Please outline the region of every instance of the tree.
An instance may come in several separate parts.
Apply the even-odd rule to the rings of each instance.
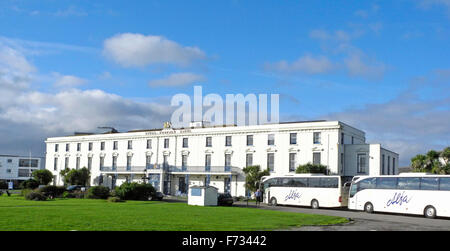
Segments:
[[[448,165],[450,162],[450,147],[446,147],[440,154],[440,156],[443,160],[445,163],[445,165]]]
[[[90,175],[90,171],[85,167],[84,167],[80,169],[65,169],[65,172],[61,171],[64,178],[64,182],[67,184],[76,185],[80,185],[84,186],[88,183]]]
[[[427,172],[435,174],[450,174],[450,166],[449,162],[450,156],[450,147],[446,147],[442,152],[440,152],[433,150],[428,151],[426,155],[419,154],[411,159],[411,168],[416,172]]]
[[[325,166],[320,164],[316,164],[307,163],[307,164],[298,166],[295,172],[298,173],[314,173],[327,174],[327,166]]]
[[[245,173],[246,177],[246,179],[245,188],[252,192],[254,192],[259,188],[261,179],[263,176],[267,176],[271,174],[270,173],[268,169],[261,171],[261,170],[260,166],[256,165],[258,166],[251,166],[243,168],[243,172]]]
[[[48,185],[53,179],[53,174],[49,170],[45,169],[41,170],[37,170],[33,171],[32,175],[33,179],[37,181],[39,184],[40,185]]]

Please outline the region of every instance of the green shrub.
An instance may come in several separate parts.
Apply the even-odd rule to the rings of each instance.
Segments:
[[[1,180],[0,183],[0,189],[8,189],[8,185],[6,181]]]
[[[89,189],[87,193],[87,197],[91,199],[106,199],[109,197],[110,193],[110,192],[109,188],[102,186],[94,186],[90,188]]]
[[[298,166],[296,170],[296,173],[314,173],[327,174],[327,166],[322,165],[318,164],[313,164],[309,163],[307,164]]]
[[[22,189],[34,189],[38,188],[39,184],[39,182],[33,179],[28,179],[30,180],[26,180],[21,183],[19,187]]]
[[[62,197],[63,194],[66,190],[66,188],[62,186],[56,186],[51,185],[47,186],[39,188],[39,192],[40,192],[45,196],[51,198],[55,198]]]
[[[124,202],[124,200],[122,200],[118,197],[114,197],[116,196],[112,197],[108,197],[107,201],[110,202],[116,203],[117,202]]]
[[[151,184],[141,184],[134,182],[132,183],[124,183],[120,186],[115,189],[116,196],[120,197],[120,199],[125,200],[149,200],[149,197],[153,197],[156,195],[156,191]]]
[[[47,200],[47,197],[41,193],[39,192],[33,191],[29,193],[28,193],[25,198],[28,200],[39,201],[43,201]]]
[[[22,189],[21,192],[21,196],[25,197],[30,193],[34,191],[31,189]]]
[[[4,191],[0,190],[0,196],[2,196],[3,192]]]

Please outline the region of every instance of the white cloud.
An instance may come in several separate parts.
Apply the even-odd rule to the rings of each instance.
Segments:
[[[122,130],[140,129],[160,127],[162,122],[169,120],[173,109],[170,105],[169,101],[165,102],[139,101],[100,90],[81,90],[74,88],[66,88],[50,92],[37,91],[31,86],[38,78],[31,74],[38,70],[29,62],[25,56],[15,49],[0,44],[0,71],[0,92],[2,96],[0,103],[0,152],[14,154],[28,154],[29,149],[36,155],[45,153],[45,138],[51,136],[69,135],[76,131],[96,131],[98,126],[112,126]],[[75,76],[54,73],[52,79],[57,79],[54,85],[75,87],[87,81]]]
[[[152,87],[172,87],[188,85],[194,83],[204,81],[207,79],[202,75],[196,74],[186,72],[188,73],[175,73],[170,75],[166,78],[154,80],[149,81],[149,85]]]
[[[103,54],[115,62],[125,67],[141,67],[153,64],[172,64],[180,66],[187,66],[198,60],[205,59],[207,55],[197,47],[186,47],[160,36],[156,36],[150,35],[146,36],[141,34],[123,33],[114,36],[104,41],[104,45]]]
[[[383,78],[385,72],[387,67],[383,63],[374,61],[370,61],[366,59],[363,55],[356,54],[352,54],[343,61],[345,68],[350,76],[362,77],[371,80],[378,80]]]
[[[408,88],[402,94],[387,102],[375,104],[367,104],[362,107],[349,109],[324,116],[325,119],[335,120],[339,120],[366,131],[368,138],[368,142],[375,143],[380,143],[385,147],[400,154],[401,165],[409,165],[411,158],[417,154],[426,152],[432,149],[436,150],[440,150],[447,146],[450,146],[450,116],[446,116],[450,113],[450,89],[447,82],[450,80],[450,75],[442,74],[443,69],[435,72],[430,76],[421,78],[420,81],[413,81]],[[420,96],[424,92],[431,92],[435,94],[430,97],[426,98]]]
[[[331,72],[334,68],[333,64],[327,57],[323,56],[314,57],[310,55],[306,55],[301,57],[295,61],[290,63],[284,60],[278,62],[272,63],[265,63],[265,70],[272,71],[288,73],[294,73],[317,74],[322,74]]]
[[[54,86],[58,88],[70,88],[77,87],[83,85],[87,83],[87,80],[71,75],[61,75],[58,73],[53,73],[54,77],[56,77],[56,82],[55,80]]]

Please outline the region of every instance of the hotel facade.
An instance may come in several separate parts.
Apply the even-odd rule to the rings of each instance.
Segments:
[[[398,154],[383,148],[378,144],[367,144],[364,132],[339,121],[305,121],[249,126],[210,126],[203,122],[193,122],[189,128],[173,128],[167,122],[162,129],[138,130],[121,133],[115,131],[101,134],[77,134],[73,136],[47,138],[46,168],[53,173],[55,185],[63,185],[63,180],[59,172],[66,168],[89,168],[91,175],[90,185],[101,185],[113,188],[125,182],[149,182],[158,190],[165,194],[176,195],[186,195],[189,185],[210,185],[218,188],[219,192],[227,192],[234,196],[246,196],[245,183],[245,175],[242,170],[246,166],[258,165],[263,169],[269,169],[271,175],[293,174],[299,165],[310,163],[326,165],[329,174],[341,176],[344,182],[358,175],[392,175],[398,173]]]

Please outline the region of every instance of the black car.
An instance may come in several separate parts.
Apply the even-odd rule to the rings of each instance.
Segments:
[[[161,201],[163,199],[164,195],[164,194],[160,192],[156,192],[154,197],[151,197],[150,200],[156,200]]]
[[[72,186],[68,186],[66,190],[71,192],[76,191],[80,191],[83,186],[79,185],[70,185]]]
[[[234,204],[234,199],[232,197],[229,193],[222,193],[218,195],[218,205],[221,206],[232,206],[233,202]]]

